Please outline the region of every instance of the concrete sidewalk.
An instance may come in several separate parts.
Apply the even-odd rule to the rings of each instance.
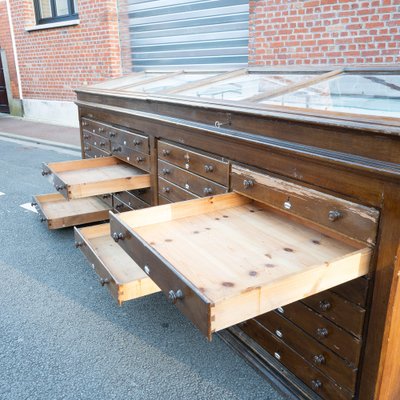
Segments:
[[[79,129],[75,128],[56,125],[27,120],[23,118],[8,116],[10,115],[0,113],[0,135],[15,138],[19,138],[31,140],[37,140],[42,143],[52,144],[50,143],[66,145],[68,147],[80,147],[80,140]]]

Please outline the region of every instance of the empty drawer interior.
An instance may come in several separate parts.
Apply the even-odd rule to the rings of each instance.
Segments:
[[[37,195],[33,197],[33,202],[41,217],[42,221],[47,223],[49,229],[56,229],[106,220],[109,218],[109,211],[111,207],[99,198],[95,197],[90,197],[86,198],[67,201],[60,193],[54,193],[50,194]]]

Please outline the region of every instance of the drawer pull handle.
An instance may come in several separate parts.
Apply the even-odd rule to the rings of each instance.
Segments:
[[[65,189],[66,189],[66,185],[56,185],[56,187],[55,187],[57,191],[61,191]]]
[[[52,173],[48,170],[42,170],[41,174],[43,175],[41,176],[46,176],[51,174]]]
[[[283,338],[283,334],[282,331],[281,331],[277,329],[275,332],[276,336],[280,337],[278,338]]]
[[[170,174],[170,170],[167,168],[163,168],[161,171],[163,175],[167,175]]]
[[[328,336],[329,332],[327,328],[318,328],[316,332],[318,336],[322,337],[324,338]]]
[[[90,136],[88,134],[84,134],[83,137],[85,139],[89,139]]]
[[[323,311],[328,311],[331,307],[331,303],[329,301],[325,300],[321,300],[319,304],[320,309]]]
[[[314,390],[317,390],[321,389],[322,385],[321,381],[317,380],[312,380],[311,385]]]
[[[137,162],[139,163],[144,161],[144,158],[139,156],[137,156],[136,159]]]
[[[101,147],[104,147],[106,144],[106,142],[102,141],[99,143]]]
[[[111,197],[111,194],[105,194],[101,196],[103,197],[101,198],[106,199]]]
[[[176,300],[181,300],[184,298],[184,294],[183,294],[182,290],[178,289],[177,291],[170,290],[168,294],[168,298],[171,303],[174,304],[178,301]]]
[[[31,206],[34,207],[38,206],[37,205],[37,203],[35,202],[31,202]]]
[[[243,185],[245,189],[248,189],[253,187],[254,185],[254,181],[249,179],[245,179],[243,182]]]
[[[110,283],[110,279],[108,278],[101,278],[100,281],[101,286],[105,286],[105,285]]]
[[[206,195],[207,196],[212,194],[213,193],[213,189],[209,187],[205,187],[207,188],[204,188],[203,192],[205,196]]]
[[[116,133],[111,131],[109,133],[109,137],[116,137]]]
[[[105,129],[103,127],[99,127],[98,130],[100,132],[104,132]]]
[[[133,142],[133,143],[135,146],[139,146],[142,142],[141,140],[135,139]]]
[[[343,216],[341,212],[337,210],[331,210],[330,212],[329,210],[328,217],[329,221],[334,222],[341,218]]]
[[[87,118],[93,118],[93,114],[89,113],[88,115],[87,113]]]
[[[150,269],[146,264],[144,267],[144,271],[148,276],[150,273]]]
[[[82,122],[82,126],[87,126],[90,124],[88,122],[84,121]]]
[[[117,203],[119,204],[116,204],[115,208],[118,209],[122,208],[123,206],[123,204],[121,203]]]
[[[121,152],[122,151],[122,147],[120,146],[118,147],[113,147],[112,150],[114,152]]]
[[[40,220],[40,222],[45,222],[48,220],[44,217],[41,217]]]
[[[91,147],[90,149],[90,146],[85,146],[84,149],[84,151],[90,151]]]
[[[114,232],[112,236],[112,237],[115,242],[118,242],[120,240],[124,240],[125,238],[123,234],[124,233],[120,233]]]
[[[214,167],[211,165],[205,165],[204,168],[206,173],[209,173],[214,171]]]
[[[163,149],[162,152],[163,156],[167,156],[170,155],[170,150]]]
[[[320,365],[325,364],[326,360],[324,356],[321,354],[317,355],[316,354],[313,358],[313,362],[316,364]]]
[[[280,314],[284,314],[284,308],[280,307],[278,307],[277,310]]]
[[[170,193],[170,191],[171,191],[169,187],[163,187],[162,189],[163,193]]]
[[[281,359],[281,355],[277,352],[276,353],[275,351],[274,356],[277,360],[280,360]]]
[[[291,202],[289,201],[285,201],[284,204],[284,208],[288,210],[290,210],[292,206]]]
[[[84,243],[82,242],[75,241],[74,245],[76,249],[77,248],[82,247]]]

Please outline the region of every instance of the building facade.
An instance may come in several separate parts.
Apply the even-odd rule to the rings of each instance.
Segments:
[[[74,88],[98,82],[137,70],[149,68],[220,69],[236,68],[241,65],[260,66],[311,66],[363,64],[392,64],[400,62],[400,4],[398,0],[211,0],[205,1],[187,0],[0,0],[0,45],[11,112],[35,119],[70,125],[78,125]]]

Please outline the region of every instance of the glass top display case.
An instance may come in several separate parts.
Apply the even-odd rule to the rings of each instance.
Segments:
[[[235,105],[256,110],[276,110],[346,118],[346,115],[357,115],[370,118],[400,119],[400,71],[392,67],[388,69],[363,69],[301,70],[259,70],[243,69],[223,72],[209,71],[143,71],[92,86],[90,90],[110,92],[135,97],[149,96],[170,97],[201,102],[229,105]]]

